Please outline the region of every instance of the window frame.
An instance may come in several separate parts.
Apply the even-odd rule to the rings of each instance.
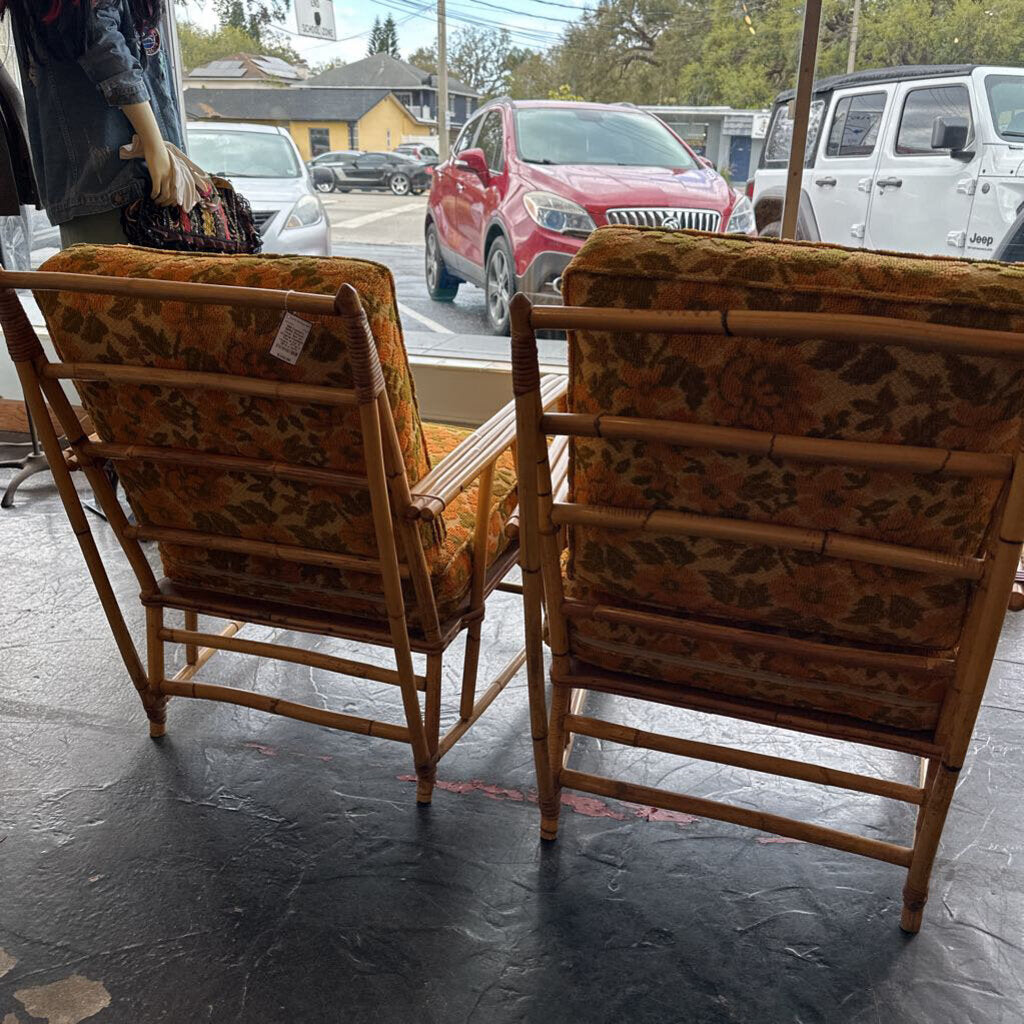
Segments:
[[[321,126],[315,127],[308,127],[308,139],[310,148],[311,160],[328,154],[333,152],[330,143],[330,128]],[[316,146],[321,143],[314,142],[314,135],[326,138],[325,149],[321,152],[316,152]]]
[[[906,113],[907,104],[915,93],[933,91],[940,89],[959,89],[966,94],[969,119],[969,127],[966,146],[969,149],[975,136],[975,128],[977,121],[971,100],[971,91],[967,82],[962,80],[945,81],[907,88],[902,98],[899,116],[892,134],[892,156],[898,159],[917,158],[951,158],[951,151],[944,149],[932,149],[901,152],[899,148],[900,133]]]

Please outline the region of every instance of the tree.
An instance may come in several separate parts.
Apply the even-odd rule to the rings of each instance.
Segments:
[[[275,56],[294,64],[301,63],[301,59],[291,46],[279,40],[271,40],[269,34],[262,40],[254,38],[244,30],[230,25],[207,31],[188,22],[179,22],[178,31],[183,65],[187,72],[212,61],[241,53],[255,53]]]
[[[371,30],[367,51],[368,55],[383,53],[398,58],[399,54],[397,27],[392,15],[389,14],[383,22],[377,17]]]
[[[213,9],[217,16],[220,26],[240,29],[261,43],[265,34],[275,22],[279,22],[284,18],[290,7],[290,0],[213,0]]]
[[[513,46],[508,30],[486,29],[466,26],[457,30],[450,40],[448,52],[449,73],[485,96],[499,95],[509,92],[515,69],[525,61],[537,55],[533,51]],[[410,63],[432,74],[437,72],[437,56],[435,47],[422,47],[409,56]]]

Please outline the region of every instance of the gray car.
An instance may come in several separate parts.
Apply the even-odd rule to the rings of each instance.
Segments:
[[[189,156],[207,172],[228,178],[239,193],[249,201],[266,252],[328,256],[331,249],[330,223],[322,202],[314,190],[310,174],[290,136],[278,126],[241,123],[213,123],[193,122],[187,126]]]

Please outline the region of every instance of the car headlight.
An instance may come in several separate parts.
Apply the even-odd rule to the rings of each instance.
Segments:
[[[556,194],[542,191],[535,191],[524,194],[523,200],[526,210],[532,219],[541,227],[556,232],[565,234],[588,235],[595,229],[596,225],[587,211],[580,205]]]
[[[753,234],[756,229],[756,220],[753,206],[750,200],[745,195],[741,195],[733,209],[726,228],[726,233],[732,233]]]
[[[324,211],[320,200],[312,195],[304,195],[295,204],[284,225],[285,230],[311,226],[319,222],[324,216]]]

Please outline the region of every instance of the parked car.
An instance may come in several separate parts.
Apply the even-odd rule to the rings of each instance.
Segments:
[[[342,150],[329,152],[321,154],[311,160],[308,165],[312,175],[315,189],[323,193],[328,193],[334,191],[338,184],[338,171],[343,169],[346,164],[350,164],[363,153],[359,150]]]
[[[337,191],[350,192],[354,190],[390,190],[393,194],[401,196],[411,194],[420,195],[430,187],[432,166],[397,152],[367,152],[333,166],[337,179]]]
[[[432,298],[450,302],[464,281],[485,289],[488,323],[495,333],[508,332],[509,302],[518,289],[540,300],[558,301],[562,270],[597,225],[618,224],[750,233],[755,229],[751,201],[734,190],[659,119],[632,106],[501,99],[485,106],[463,127],[449,160],[435,168],[425,224],[426,280]]]
[[[827,78],[814,85],[797,230],[797,237],[859,247],[978,258],[1024,260],[1024,68],[959,65],[886,68]],[[777,97],[752,191],[757,227],[763,235],[779,234],[792,129],[792,91]]]
[[[314,189],[309,170],[303,163],[294,142],[284,129],[274,126],[245,123],[215,123],[192,122],[187,126],[189,153],[192,159],[207,171],[227,178],[249,202],[266,251],[327,256],[331,248],[330,225],[325,209]]]
[[[436,165],[439,161],[439,152],[432,146],[424,144],[410,143],[403,143],[396,147],[394,151],[395,153],[411,157],[413,159],[429,165]]]

